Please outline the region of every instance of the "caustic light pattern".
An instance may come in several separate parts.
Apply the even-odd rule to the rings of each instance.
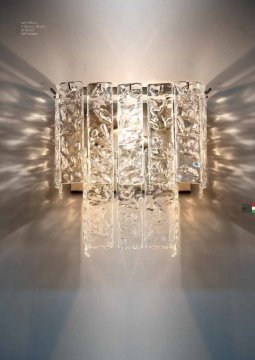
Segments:
[[[70,82],[57,85],[55,108],[55,185],[61,192],[62,184],[78,183],[82,182],[82,152],[84,144],[84,99],[83,82]]]

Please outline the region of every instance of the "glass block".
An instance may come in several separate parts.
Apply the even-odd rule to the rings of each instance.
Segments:
[[[143,247],[144,214],[144,203],[142,187],[139,185],[118,185],[117,196],[118,199],[117,204],[118,228],[118,246],[122,249],[139,249]]]
[[[197,82],[188,82],[182,81],[175,85],[175,100],[176,108],[175,112],[176,122],[177,159],[177,178],[179,182],[194,183],[198,183],[202,184],[202,187],[206,187],[206,135],[207,118],[206,113],[206,100],[204,92],[204,86]]]
[[[145,222],[144,232],[145,230],[145,235],[144,244],[146,248],[159,249],[157,248],[168,249],[171,251],[171,256],[175,256],[177,252],[178,237],[179,231],[179,209],[178,200],[173,198],[171,189],[169,189],[168,185],[150,185],[146,190]]]
[[[119,247],[125,249],[140,249],[143,245],[143,191],[142,189],[144,181],[144,161],[143,126],[143,112],[142,89],[142,84],[138,83],[132,84],[122,84],[117,87],[117,109],[118,131],[117,166],[117,205],[118,227],[118,235]]]
[[[103,248],[112,247],[114,239],[113,232],[113,220],[114,182],[114,162],[113,139],[113,123],[112,100],[112,83],[94,83],[88,85],[87,92],[88,109],[87,120],[87,175],[84,181],[84,240],[86,249],[93,248],[93,249],[103,247]]]
[[[112,83],[93,83],[88,85],[87,90],[88,111],[87,118],[88,140],[87,138],[88,156],[88,179],[90,183],[99,184],[113,184],[114,178],[114,162],[113,139],[113,121],[112,98]]]
[[[200,138],[200,142],[201,154],[200,152],[201,160],[201,166],[200,173],[201,177],[200,182],[200,194],[202,195],[203,191],[207,186],[207,100],[205,96],[203,97],[201,96],[200,104],[201,108],[201,116],[200,131],[201,133]]]
[[[118,130],[118,147],[117,151],[118,161],[118,184],[125,185],[136,185],[144,183],[143,148],[143,112],[142,89],[142,84],[138,83],[133,84],[124,84],[118,85],[117,94],[117,108]]]
[[[84,97],[83,84],[80,80],[76,82],[61,83],[56,86],[55,117],[55,187],[59,189],[60,193],[62,192],[62,184],[78,183],[82,182],[82,152],[84,144]]]
[[[163,84],[152,84],[148,85],[148,159],[147,172],[148,178],[147,182],[149,186],[165,185],[172,194],[172,198],[178,197],[176,178],[176,162],[175,139],[175,125],[173,115],[173,84],[169,83],[165,83]]]
[[[161,84],[148,84],[148,150],[146,153],[146,165],[145,210],[144,220],[145,226],[145,232],[144,243],[146,248],[157,248],[170,249],[174,257],[176,250],[178,227],[178,217],[177,206],[178,192],[176,178],[176,162],[175,139],[175,127],[173,109],[173,84],[169,83],[163,83]]]
[[[114,207],[113,188],[111,184],[106,184],[102,185],[98,184],[85,184],[84,188],[83,203],[83,217],[82,221],[83,231],[84,247],[86,254],[91,249],[108,248],[112,248],[114,244]]]

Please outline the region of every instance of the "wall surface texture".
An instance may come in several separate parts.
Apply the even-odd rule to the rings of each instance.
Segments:
[[[255,310],[255,216],[241,212],[241,204],[255,202],[255,3],[251,0],[135,0],[77,0],[11,1],[1,0],[0,5],[0,200],[0,335],[0,359],[122,360],[137,359],[183,360],[212,359],[249,360],[255,358],[254,324]],[[181,234],[177,256],[173,258],[165,251],[139,251],[99,250],[89,259],[84,257],[80,236],[81,196],[70,194],[67,190],[61,202],[53,187],[54,149],[54,103],[48,90],[60,81],[81,80],[85,82],[111,81],[115,84],[136,81],[143,83],[191,79],[203,82],[212,89],[208,104],[208,140],[209,184],[204,198],[199,201],[197,191],[180,197]],[[36,21],[45,27],[38,30],[38,36],[20,36],[21,21]]]

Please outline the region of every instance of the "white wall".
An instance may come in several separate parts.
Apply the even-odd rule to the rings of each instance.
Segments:
[[[85,82],[110,80],[115,84],[122,82],[140,81],[145,84],[152,81],[160,81],[190,79],[198,80],[207,83],[254,47],[255,28],[254,23],[254,1],[190,0],[80,0],[9,1],[1,0],[1,43],[55,84],[61,81],[81,79]],[[19,26],[22,20],[35,20],[46,27],[36,36],[20,36]]]
[[[78,360],[213,360],[255,360],[254,326],[255,310],[255,217],[241,212],[241,203],[255,202],[255,42],[255,1],[227,0],[90,0],[1,0],[0,7],[0,218],[0,359],[25,360],[31,359]],[[136,81],[148,82],[187,79],[201,80],[213,88],[208,105],[208,143],[209,185],[203,200],[199,200],[196,192],[180,197],[180,215],[181,235],[177,257],[171,258],[166,251],[98,251],[90,260],[84,257],[80,235],[81,197],[65,193],[65,200],[60,201],[53,187],[54,155],[54,103],[48,94],[48,88],[61,81],[79,79],[85,82],[106,80],[114,83]],[[19,36],[20,21],[35,20],[47,27],[34,37]]]

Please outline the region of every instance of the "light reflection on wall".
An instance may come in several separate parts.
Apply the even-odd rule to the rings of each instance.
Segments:
[[[54,105],[52,99],[41,90],[37,89],[25,82],[20,80],[14,73],[6,72],[4,67],[0,67],[0,76],[5,81],[1,81],[0,90],[0,128],[1,142],[0,146],[1,156],[1,167],[0,171],[1,177],[0,191],[1,203],[1,237],[7,236],[9,233],[33,220],[45,211],[49,203],[54,200],[55,195],[52,191],[53,147],[52,143],[53,133],[53,113]]]
[[[24,82],[16,74],[1,68],[0,106],[1,164],[1,180],[0,189],[2,222],[1,233],[5,235],[39,215],[56,199],[52,184],[53,164],[53,130],[54,102],[39,87],[35,87]],[[209,100],[208,107],[209,118],[208,127],[209,186],[205,196],[205,200],[210,208],[225,219],[235,222],[250,230],[254,230],[253,218],[249,217],[243,217],[240,213],[240,203],[255,201],[253,197],[255,193],[254,184],[255,173],[254,168],[255,130],[255,77],[254,72],[255,50],[218,76],[209,84],[213,89],[213,93]],[[190,209],[185,209],[182,223],[197,227],[194,213],[198,206],[194,202]],[[227,85],[233,73],[239,73],[235,81]],[[65,207],[73,206],[77,198],[72,201],[64,201]],[[70,208],[70,221],[75,218]],[[36,74],[35,69],[31,69],[31,74]],[[77,208],[74,213],[79,216]],[[192,201],[188,199],[187,206]]]
[[[242,58],[225,71],[217,76],[208,86],[212,87],[214,91],[208,103],[208,151],[209,183],[207,195],[207,200],[212,199],[209,206],[214,211],[224,219],[228,220],[245,228],[250,231],[254,231],[254,219],[248,214],[241,214],[241,203],[251,203],[254,201],[255,187],[255,169],[254,165],[255,141],[255,49],[245,56],[247,57]],[[237,79],[230,84],[229,86],[229,79]]]

